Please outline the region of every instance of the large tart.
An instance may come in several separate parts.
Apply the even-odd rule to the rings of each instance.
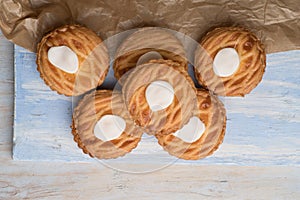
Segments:
[[[266,65],[266,56],[263,44],[260,41],[254,34],[244,28],[236,27],[223,27],[214,29],[205,36],[203,38],[195,53],[195,76],[199,83],[216,94],[226,96],[243,96],[251,92],[258,84],[262,79]]]
[[[85,27],[78,25],[67,25],[56,29],[44,36],[38,45],[37,54],[37,69],[40,73],[41,77],[50,88],[60,94],[63,94],[67,96],[75,96],[80,95],[102,84],[108,71],[109,65],[109,58],[106,46],[98,36],[91,30]]]
[[[157,139],[159,144],[170,154],[179,158],[189,160],[195,160],[203,158],[212,154],[219,146],[222,142],[225,134],[226,120],[226,116],[225,109],[222,103],[216,96],[212,94],[208,91],[200,88],[197,92],[197,109],[194,110],[193,115],[190,119],[188,123],[181,129],[171,134],[167,135],[156,134]]]
[[[119,47],[116,54],[114,63],[113,67],[116,79],[120,79],[126,72],[140,64],[146,63],[148,60],[155,59],[162,59],[171,60],[176,62],[187,70],[188,64],[184,48],[181,42],[174,36],[172,32],[166,30],[161,28],[151,27],[146,27],[148,28],[143,28],[135,32],[128,37],[123,42]]]
[[[168,60],[152,60],[147,63],[137,66],[129,75],[125,80],[122,90],[124,98],[125,104],[132,118],[136,124],[144,128],[145,132],[149,134],[169,134],[181,128],[188,121],[192,114],[192,111],[196,105],[196,89],[192,80],[184,68],[179,63]]]
[[[73,117],[72,132],[74,136],[74,140],[77,142],[79,147],[86,153],[93,157],[101,159],[117,158],[118,157],[123,156],[135,148],[140,140],[143,132],[140,128],[135,125],[124,108],[124,104],[121,93],[115,91],[113,92],[109,90],[96,90],[85,96],[74,110]]]

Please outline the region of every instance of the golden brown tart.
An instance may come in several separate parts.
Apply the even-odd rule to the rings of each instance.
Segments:
[[[149,134],[169,134],[181,128],[188,121],[192,114],[192,110],[196,107],[196,89],[192,80],[183,67],[181,67],[179,63],[168,60],[151,60],[150,62],[137,66],[129,75],[124,82],[122,90],[126,106],[132,118],[136,124],[144,128],[145,132]],[[166,107],[159,110],[152,109],[147,99],[147,90],[150,85],[157,81],[161,81],[169,84],[173,89],[173,94],[169,106]],[[158,101],[163,100],[168,97],[163,95],[157,97]]]
[[[266,65],[266,56],[263,44],[260,41],[254,34],[243,28],[235,27],[223,27],[214,29],[205,36],[203,38],[195,53],[195,76],[199,83],[216,94],[226,96],[243,96],[251,92],[251,90],[255,88],[262,79]],[[233,71],[231,73],[227,72],[231,70]],[[235,53],[238,56],[234,56]]]
[[[197,137],[193,134],[200,130],[192,129],[189,130],[193,131],[185,131],[189,129],[180,129],[182,137],[179,137],[175,134],[163,135],[159,134],[155,135],[158,140],[158,143],[170,154],[179,158],[189,160],[195,160],[203,158],[212,154],[219,146],[222,142],[225,134],[226,122],[226,116],[225,109],[221,101],[217,97],[206,90],[200,88],[197,92],[197,109],[194,110],[193,114],[193,118],[198,118],[203,123],[204,127],[202,134]],[[181,139],[185,137],[189,138],[196,137],[191,140]]]
[[[146,53],[153,52],[159,53],[162,59],[171,60],[177,62],[187,70],[188,64],[186,57],[185,51],[180,41],[170,32],[161,28],[147,27],[139,30],[130,35],[120,46],[117,51],[113,67],[116,79],[119,79],[128,71],[136,66],[141,56],[145,55]]]
[[[67,96],[74,96],[82,94],[102,84],[108,71],[109,65],[109,58],[105,44],[102,41],[93,31],[85,27],[78,25],[67,25],[56,29],[44,36],[38,45],[37,54],[37,69],[40,73],[41,77],[50,88],[60,94],[63,94]]]
[[[84,153],[88,154],[92,157],[103,159],[116,158],[125,155],[135,148],[140,140],[142,135],[142,130],[135,125],[124,108],[124,104],[121,93],[116,91],[113,92],[109,90],[96,90],[84,96],[75,109],[73,114],[72,133],[74,136],[74,140],[78,143],[78,147],[82,149]],[[110,129],[104,129],[105,134],[107,134],[106,138],[100,137],[97,134],[96,130],[102,127],[97,127],[100,120],[108,116],[121,117],[125,123],[125,127],[119,136],[112,131],[119,127],[110,127]],[[115,126],[122,126],[118,122],[111,124]],[[115,121],[106,121],[104,123],[109,124]]]

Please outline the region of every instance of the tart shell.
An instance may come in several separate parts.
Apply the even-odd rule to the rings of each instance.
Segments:
[[[199,139],[192,143],[188,143],[173,135],[174,134],[165,135],[157,134],[155,135],[158,140],[158,142],[169,154],[185,160],[197,160],[208,156],[218,149],[219,146],[223,141],[225,135],[226,123],[226,112],[224,107],[222,103],[216,96],[212,94],[208,91],[200,88],[197,92],[197,103],[198,107],[194,110],[193,115],[197,117],[204,123],[206,128],[204,132]],[[188,134],[194,134],[192,133],[185,133]]]
[[[196,89],[192,80],[186,71],[177,63],[170,60],[153,60],[147,63],[137,66],[129,75],[124,82],[124,85],[122,89],[124,100],[130,115],[136,124],[144,128],[145,132],[151,135],[158,134],[168,134],[181,128],[189,119],[192,114],[192,110],[196,107]],[[174,92],[174,99],[170,106],[160,111],[152,112],[146,100],[145,93],[147,86],[153,81],[165,81],[172,85]]]
[[[82,94],[101,85],[104,80],[109,68],[109,58],[106,46],[98,36],[91,30],[85,27],[78,25],[66,25],[56,29],[43,37],[37,48],[37,57],[36,61],[37,65],[37,69],[40,73],[40,76],[48,86],[59,94],[63,94],[67,96],[77,96]],[[57,46],[67,46],[76,54],[79,62],[78,71],[72,74],[64,71],[52,65],[48,59],[48,51],[50,48]]]
[[[256,36],[245,28],[235,27],[223,27],[221,28],[217,28],[208,33],[203,38],[195,53],[195,64],[194,62],[195,77],[201,85],[214,92],[215,94],[225,96],[243,96],[251,92],[258,84],[262,79],[266,65],[266,55],[263,44],[260,41]],[[240,60],[239,66],[236,72],[230,76],[226,77],[220,77],[215,74],[213,70],[213,61],[217,53],[224,48],[234,48],[238,53]]]
[[[122,99],[122,95],[118,92],[113,92],[109,90],[96,90],[87,95],[80,101],[78,105],[74,110],[72,124],[72,133],[74,137],[74,141],[78,143],[78,147],[82,149],[84,153],[88,154],[92,157],[95,157],[99,159],[106,159],[115,158],[123,156],[133,150],[138,144],[141,138],[143,132],[139,127],[135,126],[131,119],[129,118],[128,114],[124,109],[124,104]],[[126,125],[125,131],[117,138],[109,141],[103,141],[95,136],[93,132],[95,126],[98,121],[102,116],[110,114],[116,115],[121,117],[126,121]]]
[[[136,67],[136,64],[139,58],[146,53],[151,51],[155,51],[159,53],[165,60],[172,60],[176,62],[187,70],[188,66],[188,62],[186,58],[185,51],[180,41],[170,32],[166,30],[160,28],[152,27],[147,27],[139,30],[130,35],[120,46],[117,51],[113,67],[115,74],[115,78],[119,79],[127,72],[132,69]]]

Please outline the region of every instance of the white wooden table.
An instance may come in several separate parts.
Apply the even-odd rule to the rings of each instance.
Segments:
[[[140,174],[130,174],[112,170],[98,163],[80,163],[46,162],[12,161],[13,100],[14,93],[13,84],[13,44],[10,43],[0,34],[0,199],[120,199],[125,196],[127,199],[165,199],[169,198],[176,199],[289,199],[300,199],[300,167],[294,166],[238,166],[206,165],[196,166],[192,164],[188,165],[173,165],[161,170],[152,173]]]

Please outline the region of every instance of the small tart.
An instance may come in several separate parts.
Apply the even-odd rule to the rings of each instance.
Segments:
[[[170,32],[161,28],[151,27],[147,27],[139,30],[130,35],[120,46],[117,51],[113,67],[115,76],[118,80],[128,71],[136,66],[138,61],[141,56],[149,52],[156,52],[160,54],[162,58],[168,60],[172,60],[180,64],[177,66],[183,67],[187,70],[188,66],[188,62],[186,56],[185,51],[180,41]]]
[[[179,63],[168,60],[151,60],[150,62],[137,66],[129,75],[124,82],[122,91],[127,108],[132,118],[136,124],[144,128],[145,132],[151,135],[156,134],[169,134],[181,128],[188,121],[192,114],[192,110],[196,107],[196,89],[192,80],[188,74]],[[164,81],[169,83],[173,87],[174,93],[174,98],[169,106],[161,110],[153,112],[148,103],[146,97],[146,90],[149,85],[156,81]],[[157,98],[165,98],[163,95]]]
[[[222,142],[225,134],[226,124],[226,112],[224,107],[221,101],[217,97],[206,90],[200,88],[197,92],[197,109],[194,110],[193,115],[197,117],[204,123],[205,127],[204,131],[199,139],[191,143],[185,141],[180,138],[173,135],[174,134],[165,135],[157,134],[155,135],[158,140],[158,142],[169,154],[177,157],[182,159],[191,160],[195,160],[203,158],[212,154],[219,146]],[[195,133],[189,132],[185,132],[181,134],[193,134]]]
[[[243,28],[235,27],[223,27],[214,29],[205,36],[203,38],[195,53],[195,76],[199,83],[216,94],[224,96],[243,96],[251,92],[258,84],[262,79],[266,65],[266,56],[263,44],[260,41],[254,34]],[[237,70],[230,75],[224,77],[216,74],[214,70],[214,60],[220,50],[228,48],[235,50],[238,55],[239,62],[237,64]]]
[[[108,71],[109,65],[109,58],[106,46],[98,36],[91,30],[85,27],[78,25],[67,25],[56,29],[43,37],[41,41],[38,45],[37,54],[37,69],[40,73],[41,77],[48,86],[59,94],[63,94],[67,96],[77,96],[93,89],[102,84]],[[50,49],[56,47],[67,47],[74,53],[75,53],[78,59],[78,70],[74,73],[67,72],[56,66],[50,61],[48,52]]]
[[[119,92],[113,92],[109,90],[96,90],[84,96],[84,98],[79,102],[78,106],[74,109],[73,118],[72,129],[72,133],[74,136],[74,140],[78,143],[78,147],[82,149],[84,153],[89,154],[91,157],[95,157],[101,159],[105,159],[116,158],[124,155],[128,153],[136,147],[141,138],[143,132],[139,127],[135,126],[133,122],[130,118],[124,107],[122,96]],[[104,141],[95,136],[94,130],[97,123],[102,117],[108,115],[115,115],[121,117],[126,123],[126,127],[119,137],[111,140]]]

